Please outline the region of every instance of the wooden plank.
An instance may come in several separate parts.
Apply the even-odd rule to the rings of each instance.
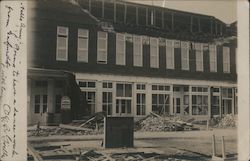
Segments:
[[[60,124],[59,127],[62,128],[71,130],[75,130],[86,131],[94,131],[91,129],[85,128],[73,126],[71,125]]]
[[[88,120],[79,126],[80,127],[82,127],[96,118],[96,116]]]
[[[39,153],[36,152],[34,148],[30,145],[30,143],[27,144],[28,152],[33,156],[34,160],[35,161],[43,161],[43,160]]]
[[[153,112],[150,112],[151,114],[159,118],[163,118],[161,116]]]

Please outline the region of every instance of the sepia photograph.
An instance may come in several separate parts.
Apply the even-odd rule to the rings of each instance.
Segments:
[[[27,128],[27,161],[127,161],[150,160],[169,161],[230,161],[238,160],[238,106],[237,59],[238,43],[237,0],[219,1],[196,0],[50,0],[29,0],[27,4],[26,26],[27,38],[27,80],[26,84],[27,96],[24,100],[27,104],[25,119]],[[13,9],[5,7],[10,15]],[[4,157],[9,157],[4,153],[0,153]],[[6,114],[6,107],[1,113]]]

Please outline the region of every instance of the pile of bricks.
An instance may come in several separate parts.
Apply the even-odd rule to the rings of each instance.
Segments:
[[[219,120],[217,125],[215,125],[215,127],[220,128],[233,128],[237,126],[237,120],[236,116],[233,116],[232,114],[228,114],[226,115],[222,118]]]
[[[153,115],[150,115],[143,120],[138,123],[137,130],[142,131],[150,131],[154,132],[167,131],[180,131],[193,130],[193,126],[191,123],[185,122],[178,117],[157,117]]]

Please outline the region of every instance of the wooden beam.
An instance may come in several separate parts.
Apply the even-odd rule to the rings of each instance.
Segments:
[[[59,124],[59,127],[62,128],[71,130],[75,130],[86,131],[94,131],[91,129],[80,127],[73,126],[71,125]]]
[[[39,153],[37,153],[35,149],[30,145],[30,143],[27,144],[28,152],[29,153],[33,156],[34,160],[35,161],[43,161],[43,160]]]

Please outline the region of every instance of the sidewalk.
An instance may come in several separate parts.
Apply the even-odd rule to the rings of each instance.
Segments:
[[[206,131],[188,131],[168,132],[134,132],[134,138],[135,140],[152,139],[165,139],[184,138],[205,138],[212,137],[213,133],[217,137],[223,136],[228,137],[237,137],[237,129],[212,129],[214,130]],[[104,136],[105,135],[86,135],[76,136],[72,136],[52,135],[54,136],[42,137],[28,137],[28,141],[34,142],[37,141],[48,141],[52,142],[65,141],[75,141],[94,140],[102,140]]]

